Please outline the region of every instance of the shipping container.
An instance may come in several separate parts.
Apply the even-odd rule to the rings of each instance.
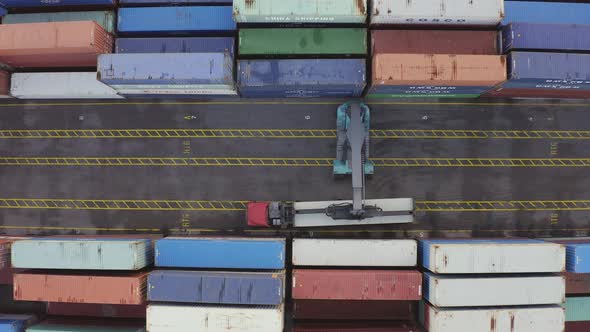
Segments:
[[[218,85],[169,85],[164,87],[160,85],[152,87],[139,85],[126,85],[122,86],[117,86],[117,92],[125,98],[146,98],[150,97],[157,98],[201,98],[206,96],[209,97],[219,97],[238,96],[237,92],[234,88]]]
[[[293,254],[292,259],[293,265],[306,266],[366,266],[409,267],[416,266],[417,262],[417,245],[415,240],[362,240],[330,239],[293,239]]]
[[[482,97],[503,98],[513,98],[534,99],[545,98],[568,99],[585,99],[590,98],[590,90],[553,89],[536,89],[506,88],[498,87],[483,94]]]
[[[486,332],[490,331],[529,332],[564,332],[564,310],[559,306],[506,307],[500,308],[437,308],[425,302],[424,312],[420,316],[420,321],[428,332],[452,332],[467,331]]]
[[[235,20],[239,23],[282,23],[286,24],[299,23],[319,23],[323,24],[334,23],[365,23],[367,16],[367,0],[293,0],[289,1],[271,0],[234,0],[233,5],[233,13]]]
[[[285,268],[285,239],[277,238],[247,238],[229,237],[225,238],[205,237],[170,237],[156,241],[155,265],[160,267],[207,268],[232,269],[264,269],[277,270]]]
[[[590,321],[590,296],[581,296],[579,297],[566,297],[565,305],[564,306],[566,315],[565,318],[566,321]]]
[[[12,14],[5,16],[2,20],[2,24],[38,23],[43,22],[60,22],[83,21],[93,21],[99,24],[104,29],[111,34],[115,33],[115,15],[114,11],[80,11],[76,12],[60,12],[38,13]]]
[[[90,6],[113,7],[115,4],[115,0],[50,0],[52,1],[44,0],[0,0],[0,5],[10,9],[34,8],[51,7],[77,7]]]
[[[0,8],[0,17],[1,17],[5,16],[8,12],[5,8],[1,7]],[[1,2],[0,4],[1,6]]]
[[[214,304],[255,305],[279,305],[283,303],[285,286],[284,282],[285,276],[284,271],[270,272],[247,272],[181,271],[164,270],[151,272],[148,278],[148,300],[154,302],[172,302]]]
[[[337,322],[313,322],[297,323],[292,331],[295,332],[419,332],[421,330],[407,323],[400,322],[377,323],[368,321],[370,322],[356,322],[352,323],[348,322],[347,323]]]
[[[99,25],[90,21],[81,21],[79,22],[59,22],[12,24],[0,25],[0,62],[12,67],[19,68],[79,67],[95,67],[98,54],[111,53],[113,46],[113,38]]]
[[[10,285],[0,285],[0,312],[5,313],[15,314],[34,315],[38,316],[46,314],[46,303],[41,302],[23,301],[18,301],[13,298],[14,289],[12,284]]]
[[[116,318],[132,318],[145,319],[147,306],[146,304],[138,305],[106,304],[76,303],[66,303],[52,302],[47,304],[47,314],[54,316],[68,316],[91,317]]]
[[[366,63],[364,59],[285,59],[281,60],[238,60],[238,85],[241,96],[245,97],[270,98],[304,98],[323,97],[344,98],[361,96],[366,84]]]
[[[504,0],[459,1],[453,0],[402,1],[396,0],[371,0],[372,7],[371,24],[425,25],[463,25],[496,26],[504,17]]]
[[[489,90],[494,86],[506,80],[506,60],[504,56],[490,55],[454,55],[432,54],[377,54],[373,56],[372,75],[372,85],[368,93],[368,97],[373,98],[418,97],[476,97]]]
[[[5,332],[23,332],[29,326],[33,324],[37,321],[36,317],[32,315],[22,315],[4,314],[0,314],[0,331]]]
[[[77,273],[67,274],[63,273],[48,274],[41,272],[36,273],[30,272],[22,272],[14,275],[14,300],[72,303],[119,304],[144,304],[146,299],[147,273],[142,272],[124,273],[111,273],[91,274]]]
[[[500,54],[498,43],[498,31],[472,31],[450,30],[371,30],[372,50],[372,54],[448,54],[495,55]]]
[[[420,240],[419,247],[421,254],[423,267],[435,273],[450,274],[499,273],[540,273],[563,272],[565,268],[565,249],[563,245],[550,243],[538,240],[518,239],[493,239],[489,240],[459,239],[433,239],[431,240]]]
[[[233,58],[234,52],[234,43],[235,41],[233,37],[188,37],[184,38],[180,37],[167,37],[163,38],[118,38],[115,43],[116,45],[116,53],[229,53]]]
[[[424,276],[424,298],[434,305],[440,307],[494,306],[559,304],[565,302],[565,277],[556,275],[545,275],[537,276],[533,275],[501,276],[460,276],[436,275],[425,271]]]
[[[116,94],[115,90],[97,80],[96,76],[96,72],[70,72],[52,73],[16,73],[12,74],[11,85],[11,95],[21,99],[83,99],[87,98],[96,99],[117,99],[124,98]]]
[[[412,301],[389,301],[355,300],[347,301],[337,300],[293,300],[293,318],[299,320],[390,320],[409,321],[414,319],[416,311],[416,302]]]
[[[590,331],[590,321],[584,321],[582,322],[566,322],[565,325],[565,332],[585,332]]]
[[[565,244],[566,248],[567,264],[567,272],[584,273],[590,273],[590,242],[586,243],[575,243]]]
[[[240,56],[265,56],[269,55],[276,56],[280,55],[284,56],[319,55],[367,55],[367,30],[362,28],[259,28],[257,29],[239,29],[239,52]]]
[[[231,5],[233,0],[119,0],[119,4],[122,6],[150,6],[154,5],[158,6],[171,5],[208,5],[212,4],[221,5]]]
[[[252,332],[282,332],[284,327],[283,315],[284,311],[282,306],[272,307],[226,307],[204,306],[187,306],[156,304],[149,304],[147,311],[147,330],[151,332],[199,331],[200,332],[225,332],[229,331]]]
[[[578,273],[566,272],[564,274],[566,281],[566,294],[590,294],[590,273]]]
[[[145,327],[141,326],[133,322],[122,322],[120,323],[111,321],[107,322],[103,320],[67,320],[59,319],[61,320],[52,319],[50,320],[44,321],[27,329],[26,332],[146,332]]]
[[[0,98],[10,97],[10,78],[11,76],[9,72],[2,70],[0,70]]]
[[[321,270],[293,269],[292,299],[328,300],[420,300],[422,295],[422,281],[420,272],[411,270]]]
[[[526,22],[531,23],[560,24],[588,24],[588,17],[590,17],[590,4],[586,3],[577,3],[542,1],[509,1],[505,1],[506,14],[502,22],[503,26],[515,22],[522,23]]]
[[[590,90],[590,54],[553,53],[541,52],[511,52],[509,55],[509,67],[508,80],[500,87],[507,88],[544,89],[581,90]]]
[[[502,28],[502,38],[503,52],[507,53],[513,50],[532,50],[541,51],[546,50],[565,51],[590,51],[590,25],[560,24],[526,23],[512,23]]]
[[[160,34],[194,34],[231,33],[236,30],[236,23],[232,20],[232,6],[176,6],[174,7],[151,7],[129,8],[120,8],[118,12],[118,32],[121,34],[149,35]]]
[[[125,239],[87,238],[83,239],[69,238],[39,238],[34,239],[15,241],[12,246],[12,261],[13,267],[20,268],[44,269],[89,270],[139,270],[153,263],[153,253],[150,239]]]

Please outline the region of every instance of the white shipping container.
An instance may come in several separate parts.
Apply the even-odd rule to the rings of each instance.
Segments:
[[[421,240],[419,246],[422,256],[422,263],[423,267],[435,273],[445,274],[450,273],[454,274],[471,273],[559,273],[564,271],[566,258],[565,247],[561,245],[534,240],[505,239],[499,240],[459,240],[446,239],[442,240]]]
[[[565,277],[556,275],[542,276],[483,276],[485,277],[436,275],[429,273],[424,273],[424,298],[437,307],[497,306],[558,304],[565,303]]]
[[[270,308],[233,307],[199,306],[177,305],[150,304],[147,309],[147,331],[154,332],[169,332],[188,331],[211,332],[232,332],[236,331],[245,332],[282,332],[284,327],[283,314],[283,307],[279,306]]]
[[[423,315],[421,315],[421,321],[429,332],[457,332],[461,331],[478,332],[563,332],[565,327],[565,318],[564,309],[559,306],[521,307],[499,308],[464,308],[458,309],[436,308],[426,303],[426,308]]]
[[[301,266],[366,266],[401,267],[416,266],[417,262],[417,244],[415,240],[366,240],[344,239],[293,239],[293,264]]]
[[[395,0],[372,0],[372,7],[371,24],[435,25],[469,25],[494,26],[500,23],[504,16],[504,4],[503,0],[475,0],[469,1],[447,0],[425,0],[417,1]]]
[[[22,99],[119,99],[124,98],[116,94],[116,91],[97,80],[97,76],[96,72],[60,72],[58,73],[13,73],[11,81],[11,94],[15,97]]]

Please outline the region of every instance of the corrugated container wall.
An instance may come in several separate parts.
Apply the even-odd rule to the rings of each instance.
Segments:
[[[281,60],[238,60],[238,84],[241,96],[245,97],[268,98],[297,98],[330,97],[335,98],[360,97],[366,85],[366,63],[364,59],[285,59]]]
[[[116,94],[116,91],[96,79],[96,72],[76,72],[52,73],[13,73],[11,81],[11,94],[15,97],[25,99],[83,99],[87,98],[106,99],[119,99],[124,98]]]
[[[293,239],[293,255],[292,259],[293,265],[304,266],[358,266],[407,267],[416,266],[417,262],[417,244],[415,240],[357,240],[335,239]]]
[[[534,88],[530,89],[514,88],[507,88],[497,87],[481,96],[487,97],[502,98],[523,98],[527,99],[534,98],[553,98],[564,99],[568,98],[573,99],[583,99],[590,98],[590,90],[579,90],[557,89],[540,89]]]
[[[565,327],[565,331],[568,332],[585,332],[590,331],[590,321],[586,321],[582,322],[566,322]]]
[[[149,304],[147,312],[147,331],[154,332],[189,331],[210,332],[225,332],[238,329],[241,332],[282,332],[284,328],[283,316],[284,311],[282,306],[274,307],[257,307],[253,308],[243,307],[222,307],[200,306],[185,306],[154,304]]]
[[[261,273],[247,272],[226,272],[188,271],[154,271],[150,273],[148,280],[148,300],[155,302],[177,302],[190,303],[248,305],[279,305],[283,303],[284,293],[284,272]]]
[[[419,245],[423,267],[435,273],[463,274],[486,273],[558,273],[565,271],[565,249],[563,245],[534,240],[475,240],[471,239],[465,240],[420,240]]]
[[[384,0],[372,0],[372,5],[371,24],[427,25],[469,25],[494,26],[498,24],[504,16],[504,0],[457,1],[455,0],[436,0],[414,1]]]
[[[372,44],[372,54],[393,54],[397,53],[406,54],[457,54],[490,55],[499,54],[498,39],[498,33],[495,31],[472,31],[450,30],[371,30]]]
[[[522,332],[564,332],[564,310],[559,306],[522,307],[502,308],[463,308],[457,309],[441,308],[437,308],[426,303],[425,313],[421,315],[420,320],[423,325],[428,332],[448,332],[471,331],[499,331]]]
[[[118,31],[122,34],[149,35],[158,34],[201,34],[217,32],[220,33],[230,33],[236,30],[236,23],[232,20],[232,6],[181,6],[179,7],[152,7],[130,8],[120,8],[118,12]]]
[[[266,269],[277,270],[285,268],[285,239],[274,238],[248,238],[178,237],[170,237],[156,241],[156,267],[204,268],[235,269]]]
[[[590,25],[558,24],[522,23],[513,23],[504,27],[502,31],[502,38],[503,52],[507,53],[512,50],[533,50],[580,51],[590,51]]]
[[[295,319],[308,320],[390,320],[409,321],[414,318],[416,310],[416,306],[414,301],[399,301],[395,300],[391,301],[355,300],[346,301],[340,300],[293,300],[293,316]]]
[[[9,8],[13,9],[45,7],[67,7],[94,6],[111,7],[115,4],[115,0],[53,0],[49,1],[45,0],[1,0],[0,5]]]
[[[361,322],[350,323],[328,322],[306,322],[302,323],[297,323],[291,332],[417,332],[420,330],[406,323],[401,322],[397,323],[393,322],[389,323]]]
[[[262,29],[240,29],[239,34],[239,56],[284,55],[366,55],[367,51],[367,30],[362,28],[320,28]]]
[[[150,240],[134,239],[135,240],[117,239],[56,239],[46,238],[40,239],[21,240],[14,243],[12,249],[12,261],[13,267],[21,268],[42,269],[97,270],[139,270],[153,263],[153,252]]]
[[[293,269],[292,299],[326,300],[420,300],[422,295],[422,281],[420,272],[409,270],[396,270],[392,271],[384,270],[317,270]]]
[[[424,276],[424,298],[435,306],[442,307],[498,306],[519,305],[530,305],[559,304],[565,302],[565,279],[561,276],[534,276],[528,275],[496,277],[488,276],[481,277],[471,276],[457,277],[459,276],[436,275],[426,272]]]
[[[206,5],[215,4],[222,5],[220,4],[231,5],[233,0],[119,0],[119,4],[122,6],[141,6],[164,5]]]
[[[47,314],[54,316],[69,316],[92,317],[117,318],[134,318],[145,319],[146,313],[147,305],[104,304],[78,303],[67,303],[51,302],[47,304]]]
[[[83,21],[93,21],[97,23],[107,31],[112,34],[115,32],[115,15],[114,11],[83,11],[79,12],[61,12],[39,13],[13,14],[7,15],[2,18],[2,24],[34,23],[45,22],[60,22]]]
[[[588,17],[590,17],[590,4],[586,3],[553,2],[545,1],[505,1],[506,15],[501,23],[504,25],[517,22],[541,23],[550,24],[588,24]]]
[[[0,62],[13,67],[22,68],[76,67],[95,67],[98,54],[111,53],[113,48],[113,38],[99,25],[90,21],[75,22],[30,23],[22,24],[12,24],[0,25]]]
[[[234,37],[188,37],[184,38],[180,37],[165,37],[163,38],[117,38],[116,43],[116,53],[229,53],[233,58],[234,52]]]
[[[14,275],[14,299],[21,301],[32,301],[78,303],[113,304],[129,304],[136,305],[146,303],[147,273],[90,275],[78,274],[48,274],[23,272]]]
[[[582,296],[580,297],[567,297],[565,303],[566,321],[590,321],[590,297],[586,296]]]
[[[365,23],[367,16],[367,0],[292,0],[287,2],[279,0],[233,0],[233,13],[235,20],[239,23],[334,23]]]
[[[124,323],[116,324],[111,322],[89,320],[72,321],[51,319],[43,322],[37,325],[35,325],[27,329],[26,332],[144,332],[146,331],[144,327],[138,327],[136,323]]]
[[[567,272],[584,273],[590,273],[590,243],[574,243],[570,244],[566,244],[567,264]]]
[[[590,273],[577,273],[567,272],[564,273],[566,280],[566,294],[590,294]]]
[[[0,98],[5,97],[9,97],[10,95],[10,77],[11,77],[10,73],[6,71],[0,70]]]
[[[0,318],[0,331],[7,332],[20,332],[24,331],[27,325],[26,326],[26,321],[22,320],[14,319],[10,319]]]

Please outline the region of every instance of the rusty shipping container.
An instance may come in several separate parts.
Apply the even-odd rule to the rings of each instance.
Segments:
[[[416,309],[416,303],[413,301],[383,301],[361,300],[341,301],[343,300],[293,300],[293,316],[295,319],[338,320],[399,320],[401,321],[412,320],[415,315]]]
[[[581,321],[579,322],[566,322],[565,325],[565,332],[586,332],[590,331],[590,321]]]
[[[403,322],[378,323],[374,322],[356,322],[352,323],[332,322],[306,322],[304,323],[297,323],[292,331],[295,332],[418,332],[421,330],[411,325]]]
[[[412,300],[416,301],[421,299],[422,291],[422,276],[420,272],[412,270],[323,270],[293,269],[292,299],[339,300]]]
[[[0,62],[16,68],[82,67],[95,67],[97,63],[97,55],[107,53],[111,53],[113,48],[113,37],[109,34],[99,25],[92,21],[79,21],[74,22],[29,23],[19,24],[0,25]]]
[[[461,55],[439,54],[378,54],[373,57],[372,74],[372,84],[367,97],[379,98],[414,97],[461,97],[465,98],[476,97],[489,90],[494,86],[505,81],[507,76],[506,68],[507,64],[505,56],[491,55]]]
[[[55,316],[68,316],[91,317],[116,318],[135,318],[144,319],[146,315],[147,304],[137,305],[105,304],[79,303],[66,303],[52,302],[47,304],[47,314]]]
[[[590,273],[575,273],[568,272],[564,273],[566,280],[566,294],[590,294]]]
[[[566,99],[586,99],[590,98],[590,90],[560,89],[539,89],[535,88],[531,89],[521,88],[509,88],[497,87],[482,94],[482,97],[503,98],[513,98],[534,99],[543,98]]]
[[[0,98],[5,97],[9,97],[10,95],[10,73],[6,71],[2,70],[0,70]]]
[[[450,30],[371,30],[372,54],[449,54],[494,55],[500,54],[497,31],[472,31]]]
[[[144,304],[146,299],[147,273],[108,273],[92,275],[81,274],[51,274],[25,272],[14,274],[14,300],[75,303],[116,304]]]

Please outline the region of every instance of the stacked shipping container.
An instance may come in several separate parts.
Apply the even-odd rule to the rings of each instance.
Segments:
[[[427,332],[486,331],[539,332],[562,332],[564,328],[564,310],[560,305],[565,301],[565,281],[563,277],[554,273],[561,273],[565,267],[565,248],[560,245],[531,240],[503,239],[501,240],[421,240],[419,246],[423,267],[429,271],[424,273],[424,306],[420,308],[420,320]]]
[[[300,332],[323,331],[415,331],[410,322],[402,323],[390,323],[386,321],[412,321],[416,307],[416,302],[421,296],[421,273],[412,269],[417,264],[417,249],[415,240],[369,240],[293,239],[293,262],[294,268],[292,282],[293,316],[297,323],[294,331]],[[350,325],[347,321],[357,321]],[[395,270],[391,268],[403,268]]]
[[[169,269],[153,271],[149,276],[148,295],[150,302],[147,313],[147,324],[149,332],[190,331],[217,332],[235,330],[250,332],[282,332],[284,327],[285,253],[285,239],[225,238],[171,238],[156,241],[156,267]]]

